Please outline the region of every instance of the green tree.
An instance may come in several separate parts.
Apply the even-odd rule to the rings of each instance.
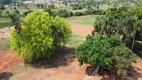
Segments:
[[[34,11],[31,10],[29,10],[23,13],[24,15],[25,16],[26,16],[30,13]]]
[[[128,71],[132,68],[132,61],[135,61],[136,59],[136,57],[132,51],[123,45],[119,46],[116,47],[116,49],[115,47],[113,52],[112,59],[113,63],[111,71],[115,74],[119,75],[120,76],[127,76],[127,74],[131,72]]]
[[[6,21],[8,19],[10,12],[8,11],[6,11]]]
[[[61,10],[60,9],[57,13],[58,16],[65,17],[69,17],[73,16],[73,12],[69,11],[65,9]]]
[[[129,49],[125,46],[124,45],[120,39],[120,36],[117,34],[109,36],[106,37],[100,34],[96,34],[95,36],[89,36],[87,37],[85,42],[78,47],[76,53],[78,60],[82,66],[85,63],[89,63],[93,66],[95,67],[100,66],[109,70],[113,73],[120,76],[126,76],[128,74],[128,70],[131,66],[132,62],[136,60],[136,55]]]
[[[121,35],[123,35],[123,39],[126,45],[133,50],[135,42],[135,40],[140,40],[142,31],[142,26],[140,25],[142,25],[141,21],[142,17],[141,19],[142,13],[141,15],[142,11],[142,7],[129,8],[125,7],[120,7],[122,8],[113,8],[109,9],[105,12],[105,16],[102,16],[98,18],[97,19],[94,26],[94,31],[91,33],[98,32],[104,35],[111,35],[117,33]],[[132,42],[126,42],[130,40],[131,40],[132,38]],[[131,43],[132,44],[127,44],[127,43]]]
[[[13,12],[8,15],[8,16],[11,21],[11,25],[12,25],[16,26],[17,24],[17,26],[20,25],[20,15],[19,10],[18,12],[17,10]]]
[[[4,5],[0,3],[0,10],[4,10],[5,9]]]
[[[20,37],[20,41],[18,41],[18,37],[16,33],[16,31],[14,28],[11,32],[11,49],[16,50],[19,54],[21,56],[27,61],[29,62],[35,60],[39,59],[43,59],[47,60],[51,58],[54,54],[57,47],[61,45],[61,43],[65,44],[69,39],[71,35],[71,30],[69,26],[65,21],[65,20],[59,17],[58,16],[54,18],[55,17],[50,16],[47,12],[39,11],[35,11],[30,13],[29,13],[22,22],[21,28],[22,30],[19,36]]]

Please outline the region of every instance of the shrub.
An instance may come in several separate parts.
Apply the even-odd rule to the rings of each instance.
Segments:
[[[84,12],[89,15],[95,14],[93,15],[104,15],[104,10],[99,10],[89,9]]]
[[[123,45],[120,46],[116,46],[118,47],[114,48],[112,58],[113,64],[111,70],[114,74],[116,74],[120,76],[127,76],[127,75],[129,71],[130,68],[131,70],[132,64],[131,62],[136,60],[136,57],[132,51],[128,48]]]
[[[57,13],[58,16],[65,17],[69,17],[73,16],[73,13],[71,11],[65,10],[59,10]]]
[[[19,54],[21,56],[26,60],[30,62],[31,61],[39,59],[49,59],[53,56],[54,52],[58,46],[60,46],[61,43],[65,44],[69,39],[71,34],[71,30],[68,24],[62,18],[58,17],[58,16],[54,18],[47,13],[47,12],[40,11],[36,11],[28,14],[23,21],[21,25],[21,30],[20,34],[17,34],[15,29],[14,28],[11,32],[11,49],[16,50]]]
[[[83,6],[78,4],[72,4],[71,6],[73,10],[82,10],[83,8]]]
[[[51,8],[47,8],[42,11],[48,12],[51,16],[56,16],[56,12],[50,9]]]
[[[64,18],[73,16],[73,12],[70,11],[65,9],[61,10],[57,11],[59,12],[54,11],[49,8],[45,9],[44,11],[49,13],[50,15],[55,17],[56,16],[64,17]]]
[[[86,14],[83,12],[76,12],[75,11],[74,16],[81,16]]]
[[[100,66],[110,70],[111,71],[115,74],[121,76],[126,76],[127,72],[128,74],[128,70],[131,66],[131,62],[136,60],[136,56],[131,50],[124,46],[124,45],[120,39],[120,36],[116,34],[109,37],[105,37],[99,34],[94,35],[96,36],[89,36],[87,37],[85,42],[78,47],[76,53],[78,60],[79,61],[81,65],[85,63],[89,63],[94,66],[94,68],[98,66]]]
[[[55,9],[56,8],[54,4],[50,4],[52,5],[48,5],[48,8],[53,9]]]
[[[31,10],[29,10],[23,13],[24,15],[25,16],[26,16],[30,13],[34,11]]]

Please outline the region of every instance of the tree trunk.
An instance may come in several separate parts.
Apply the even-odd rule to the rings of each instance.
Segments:
[[[24,58],[24,63],[25,67],[27,67],[26,62],[27,62]]]
[[[126,45],[127,39],[127,35],[125,35],[126,37],[125,36],[125,40],[124,44]]]
[[[136,34],[134,33],[132,46],[131,47],[132,52],[134,47],[135,42],[135,38]]]

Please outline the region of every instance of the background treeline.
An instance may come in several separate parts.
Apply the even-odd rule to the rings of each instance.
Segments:
[[[12,0],[0,0],[0,3],[6,5],[12,2]]]
[[[50,15],[55,16],[57,15],[65,18],[66,17],[78,16],[89,15],[104,15],[105,11],[103,10],[99,10],[91,9],[83,11],[72,12],[71,10],[62,9],[57,11],[47,8],[48,9],[44,9],[44,11],[48,12]]]

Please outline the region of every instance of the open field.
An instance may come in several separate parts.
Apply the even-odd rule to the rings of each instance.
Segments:
[[[4,18],[0,18],[0,28],[7,27],[10,23],[9,19]]]
[[[84,16],[75,16],[67,18],[65,19],[71,24],[78,24],[89,25],[93,26],[95,21],[95,18],[98,16],[94,15],[88,15]]]

